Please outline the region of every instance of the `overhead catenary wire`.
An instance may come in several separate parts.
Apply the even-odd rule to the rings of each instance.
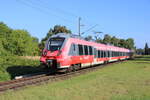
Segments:
[[[20,0],[15,0],[19,3],[22,4],[31,8],[38,11],[47,15],[51,15],[56,17],[59,18],[59,19],[69,23],[73,23],[74,25],[74,22],[70,20],[64,18],[56,14],[53,14],[55,13],[48,11],[50,10],[44,10],[46,9],[39,7],[41,6],[36,6],[36,5],[32,3],[34,2],[25,2],[28,0],[24,1]]]
[[[64,21],[65,22],[72,23],[74,26],[75,23],[76,22],[69,19],[67,19],[63,17],[62,18],[62,14],[66,16],[67,14],[67,17],[69,16],[73,18],[77,18],[75,19],[80,18],[75,14],[70,12],[57,8],[50,8],[47,4],[47,3],[41,0],[37,0],[35,3],[34,0],[24,0],[26,1],[22,0],[16,0],[17,2],[22,4],[31,8],[47,15],[51,15],[57,17],[59,19]],[[89,29],[84,32],[81,33],[83,33],[87,32],[91,30],[91,28]],[[88,21],[84,19],[86,22]],[[96,27],[92,27],[92,29],[94,28]],[[85,26],[87,26],[86,24]]]
[[[84,34],[85,32],[89,32],[90,31],[97,26],[99,25],[97,24],[91,27],[85,31],[80,34]]]
[[[56,8],[49,8],[51,7],[47,6],[47,3],[45,1],[41,0],[37,0],[36,3],[39,2],[40,4],[44,4],[42,5],[44,6],[50,10],[59,12],[60,13],[71,16],[75,18],[78,18],[79,16],[73,13],[66,11],[62,9],[58,8],[54,7]],[[28,0],[28,1],[29,1],[30,0]]]

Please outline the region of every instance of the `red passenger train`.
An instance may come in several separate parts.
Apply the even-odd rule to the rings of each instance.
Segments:
[[[70,71],[78,69],[85,67],[101,64],[117,61],[122,60],[128,59],[130,56],[131,51],[128,49],[112,46],[98,43],[91,41],[87,41],[76,35],[61,33],[60,33],[50,37],[45,45],[45,47],[42,53],[42,55],[40,59],[41,64],[50,69],[51,70],[57,70],[64,69],[68,71]]]

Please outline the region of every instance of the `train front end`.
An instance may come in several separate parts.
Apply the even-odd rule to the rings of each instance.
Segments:
[[[41,65],[45,68],[47,68],[51,70],[56,71],[60,68],[61,64],[60,66],[60,59],[62,59],[62,51],[65,44],[65,42],[66,38],[62,35],[55,35],[51,37],[47,40],[47,41],[45,45],[45,47],[42,52],[42,55],[40,59]]]

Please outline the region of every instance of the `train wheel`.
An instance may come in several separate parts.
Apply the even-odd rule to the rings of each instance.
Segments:
[[[73,66],[69,66],[71,67],[67,68],[66,73],[73,71]]]
[[[104,61],[104,64],[107,64],[108,62],[109,61]]]
[[[80,64],[77,64],[73,66],[73,68],[75,71],[81,69],[81,68]]]

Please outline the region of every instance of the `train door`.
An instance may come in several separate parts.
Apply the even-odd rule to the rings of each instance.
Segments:
[[[77,64],[78,62],[78,48],[77,44],[72,43],[69,51],[69,55],[71,60],[71,64]]]
[[[98,53],[96,48],[94,48],[93,51],[94,56],[93,59],[94,59],[92,65],[96,65],[98,61],[97,60]]]

